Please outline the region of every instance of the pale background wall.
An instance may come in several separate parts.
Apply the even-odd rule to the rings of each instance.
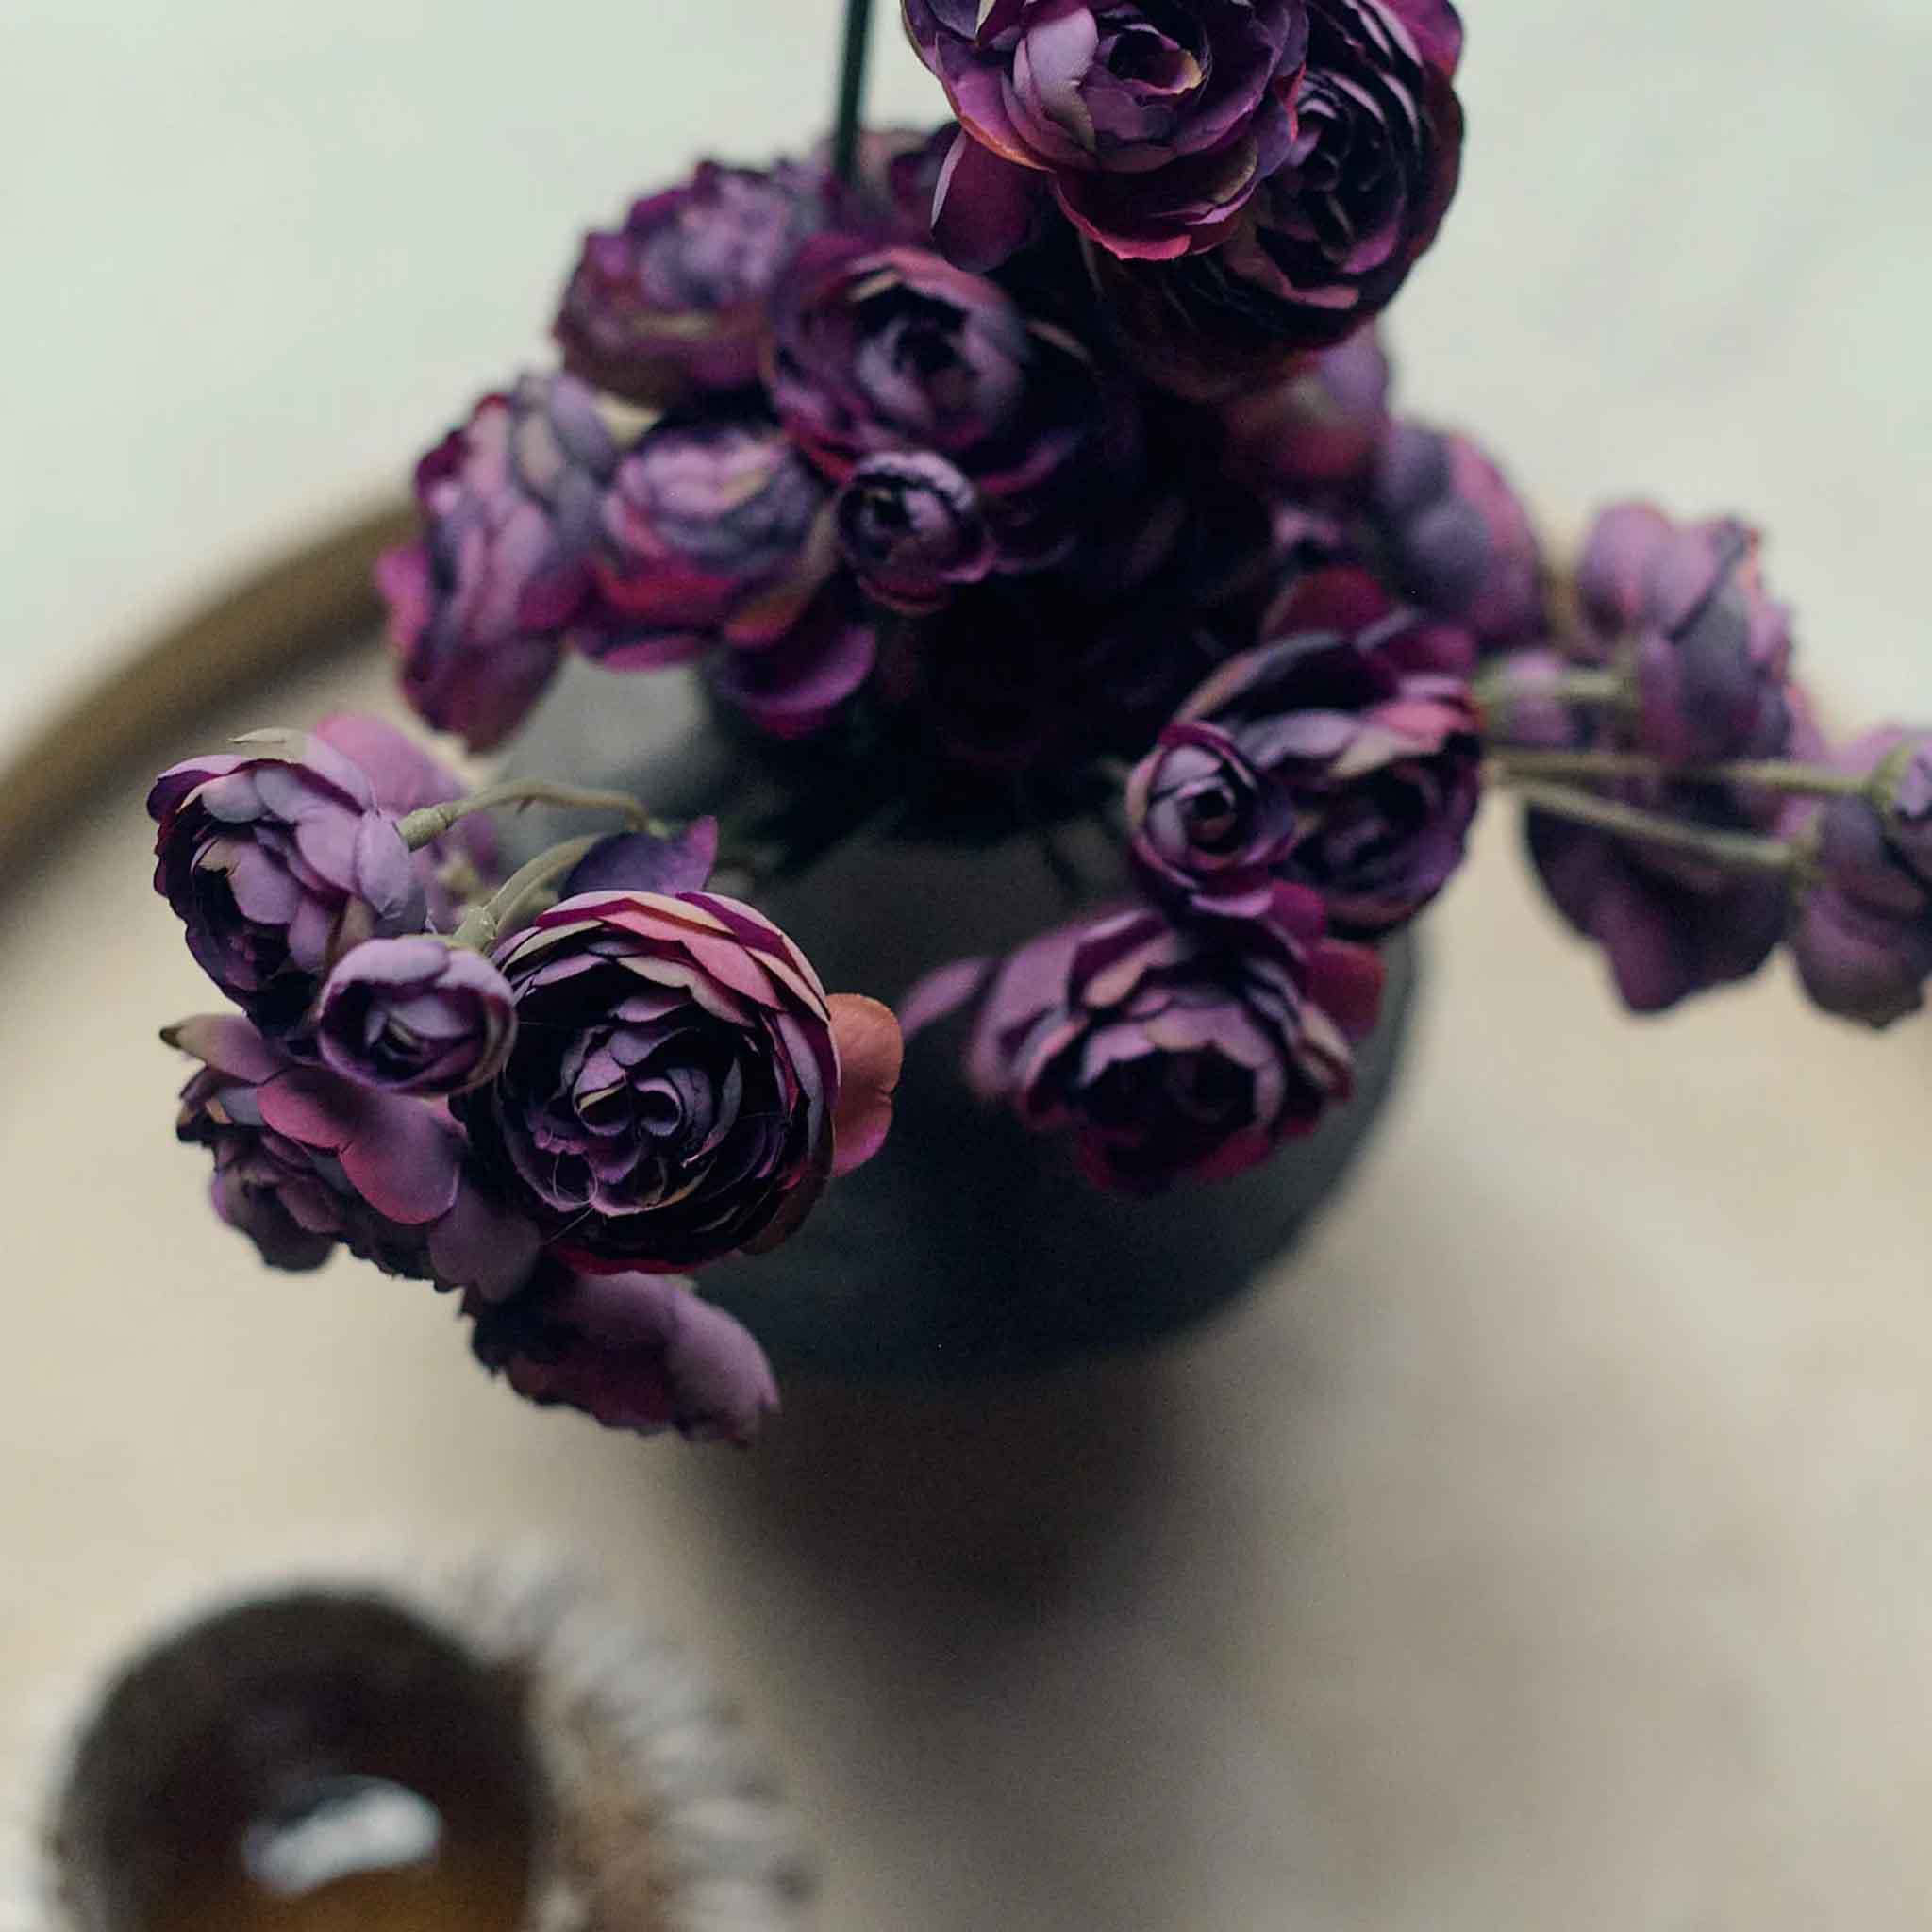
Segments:
[[[57,684],[126,644],[228,567],[397,482],[417,447],[537,341],[575,231],[706,148],[749,158],[807,142],[824,122],[837,0],[337,0],[322,8],[248,0],[0,0],[0,751]],[[1839,0],[1828,9],[1741,0],[1470,0],[1471,166],[1448,236],[1398,310],[1411,405],[1482,427],[1560,525],[1603,493],[1648,488],[1683,509],[1743,508],[1773,528],[1774,577],[1803,607],[1816,676],[1848,708],[1927,707],[1932,668],[1920,642],[1921,452],[1932,439],[1932,380],[1924,357],[1932,153],[1924,120],[1932,14],[1924,0]],[[873,98],[879,116],[936,120],[940,102],[882,1]]]

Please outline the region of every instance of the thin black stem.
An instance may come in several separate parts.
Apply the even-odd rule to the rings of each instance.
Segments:
[[[848,0],[832,151],[832,166],[837,178],[849,185],[854,180],[858,158],[861,114],[870,35],[871,0]]]

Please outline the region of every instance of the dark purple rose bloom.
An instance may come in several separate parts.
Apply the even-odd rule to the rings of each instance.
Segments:
[[[286,1039],[303,1026],[323,980],[343,954],[365,940],[422,931],[425,914],[423,885],[393,817],[377,809],[367,774],[327,743],[297,733],[261,732],[242,741],[248,751],[188,760],[160,774],[149,794],[148,808],[157,824],[155,886],[184,924],[189,950],[210,977],[265,1032]]]
[[[1148,379],[1188,396],[1224,398],[1283,369],[1300,353],[1340,343],[1385,309],[1438,233],[1458,183],[1463,123],[1452,82],[1460,55],[1461,23],[1447,0],[1308,0],[1309,42],[1306,72],[1292,103],[1295,133],[1287,158],[1254,192],[1224,242],[1208,252],[1172,262],[1122,261],[1105,251],[1090,250],[1090,260],[1117,318],[1126,348]]]
[[[1045,175],[1062,209],[1081,231],[1116,255],[1165,258],[1214,244],[1260,182],[1292,153],[1294,85],[1308,44],[1308,6],[1299,0],[905,0],[905,20],[915,49],[941,81],[965,131],[991,158]],[[989,250],[969,243],[970,251],[990,266]],[[991,199],[991,187],[977,190],[974,201]]]
[[[776,425],[758,411],[733,410],[702,417],[667,417],[649,430],[622,463],[604,505],[596,568],[603,594],[625,628],[584,645],[587,652],[618,668],[648,668],[687,660],[718,641],[753,648],[774,642],[794,625],[836,563],[826,487]]]
[[[558,1257],[588,1273],[678,1273],[740,1250],[775,1245],[801,1223],[828,1176],[861,1163],[883,1141],[897,1068],[897,1024],[873,1001],[825,994],[808,962],[786,936],[748,906],[708,892],[628,891],[569,898],[504,945],[497,960],[516,997],[518,1041],[499,1080],[455,1102],[486,1174],[545,1230]]]
[[[799,246],[826,222],[827,177],[817,168],[782,161],[767,172],[705,161],[687,184],[636,202],[621,229],[591,233],[566,290],[554,330],[569,371],[594,386],[646,406],[662,407],[694,391],[725,391],[756,382],[770,292]]]
[[[329,975],[320,998],[314,1024],[322,1061],[347,1079],[388,1092],[443,1098],[495,1078],[512,1047],[515,1023],[509,988],[493,965],[475,952],[426,936],[367,941],[347,954]]]
[[[1241,656],[1213,675],[1188,702],[1129,786],[1136,855],[1150,884],[1200,903],[1241,902],[1279,879],[1316,891],[1335,929],[1356,938],[1384,935],[1410,920],[1438,893],[1460,862],[1480,795],[1481,741],[1464,676],[1469,643],[1404,611],[1393,611],[1357,630],[1300,629]]]
[[[1790,610],[1770,597],[1762,582],[1757,533],[1731,519],[1677,525],[1652,507],[1630,503],[1605,512],[1592,528],[1577,569],[1576,590],[1586,625],[1585,654],[1599,663],[1628,668],[1635,684],[1637,717],[1624,747],[1686,764],[1782,756],[1794,729],[1789,684],[1792,651]]]
[[[1374,477],[1374,507],[1398,587],[1416,606],[1465,626],[1485,647],[1505,648],[1540,633],[1543,621],[1541,548],[1525,509],[1496,464],[1473,441],[1404,423],[1392,428],[1378,450]]]
[[[377,807],[400,819],[419,809],[461,798],[472,789],[413,740],[383,720],[365,713],[333,713],[318,723],[312,734],[356,764],[368,777]],[[424,883],[431,928],[453,932],[466,905],[501,883],[502,857],[490,814],[478,813],[459,821],[447,833],[414,853],[416,868]]]
[[[589,641],[609,626],[608,614],[598,607],[591,561],[603,495],[616,471],[621,452],[589,389],[569,375],[523,376],[511,393],[485,396],[468,423],[423,458],[415,486],[425,526],[422,539],[385,554],[376,575],[389,608],[405,696],[429,724],[462,735],[474,751],[493,748],[520,724],[557,669],[565,643]]]
[[[499,1298],[520,1288],[538,1259],[535,1228],[479,1190],[466,1166],[463,1139],[441,1107],[357,1087],[325,1069],[296,1065],[238,1016],[193,1018],[167,1030],[164,1040],[203,1063],[183,1092],[176,1137],[209,1149],[214,1158],[213,1202],[221,1220],[251,1239],[267,1266],[299,1272],[320,1267],[340,1244],[388,1273]]]
[[[516,1393],[541,1406],[574,1407],[606,1426],[649,1435],[674,1428],[688,1440],[749,1443],[778,1405],[775,1383],[763,1351],[741,1324],[699,1298],[689,1281],[660,1274],[578,1275],[551,1264],[542,1269],[529,1290],[508,1303],[491,1304],[472,1296],[464,1311],[475,1318],[472,1347],[484,1367],[502,1374]]]
[[[1097,475],[1124,464],[1132,430],[1119,402],[1104,392],[1095,363],[1073,338],[1052,325],[1031,322],[1000,287],[917,249],[877,248],[854,237],[827,235],[808,242],[781,289],[774,309],[770,393],[788,431],[833,483],[844,485],[867,458],[923,450],[942,457],[972,483],[1006,569],[1037,569],[1065,552],[1076,516],[1090,511]]]
[[[890,608],[921,615],[940,608],[957,586],[983,579],[994,565],[995,549],[973,485],[947,458],[927,450],[868,457],[855,469],[839,494],[834,511],[841,550],[868,594]]]
[[[1374,330],[1365,330],[1337,347],[1319,354],[1286,378],[1238,395],[1221,412],[1230,470],[1259,488],[1298,491],[1337,490],[1349,492],[1367,483],[1389,422],[1391,366]]]
[[[873,674],[878,647],[876,625],[842,579],[835,579],[787,633],[766,645],[718,652],[707,664],[706,676],[712,691],[769,737],[786,741],[808,739],[826,729]]]
[[[1890,727],[1848,747],[1835,761],[1845,771],[1874,774],[1872,798],[1835,798],[1819,807],[1811,831],[1812,878],[1802,896],[1790,947],[1807,993],[1824,1010],[1881,1028],[1922,1008],[1932,970],[1932,735]]]
[[[1153,1193],[1180,1179],[1227,1177],[1252,1167],[1290,1138],[1311,1131],[1329,1104],[1349,1096],[1353,1075],[1352,1041],[1367,1035],[1380,1005],[1383,966],[1374,952],[1326,939],[1319,899],[1312,893],[1282,887],[1265,917],[1175,925],[1151,906],[1106,912],[1045,935],[1005,961],[979,1008],[967,1051],[967,1076],[982,1097],[1005,1101],[1034,1130],[1072,1132],[1078,1166],[1093,1184],[1124,1193]]]

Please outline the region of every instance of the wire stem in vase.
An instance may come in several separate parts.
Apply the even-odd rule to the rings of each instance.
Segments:
[[[848,0],[832,148],[832,167],[840,181],[849,184],[854,180],[857,164],[870,33],[871,0]]]

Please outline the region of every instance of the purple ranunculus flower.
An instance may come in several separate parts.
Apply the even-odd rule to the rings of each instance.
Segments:
[[[495,746],[521,723],[556,671],[565,643],[591,641],[611,627],[610,614],[599,608],[591,561],[604,493],[617,469],[621,449],[589,389],[569,375],[528,375],[511,391],[485,396],[465,425],[422,459],[415,487],[425,527],[421,539],[385,554],[376,575],[390,610],[404,694],[430,725],[458,733],[478,752]]]
[[[363,1086],[392,1093],[444,1097],[482,1084],[499,1074],[514,1041],[515,1023],[510,989],[493,965],[475,952],[429,936],[369,940],[343,957],[329,976],[320,996],[315,1022],[320,1058],[336,1073]]]
[[[691,392],[740,388],[756,382],[770,293],[794,253],[827,219],[828,176],[819,168],[782,160],[767,172],[705,161],[688,183],[635,202],[621,228],[589,234],[553,328],[570,372],[598,388],[649,407],[663,407]]]
[[[1628,668],[1634,686],[1636,717],[1624,741],[1626,748],[1686,764],[1779,757],[1788,750],[1794,724],[1789,685],[1792,648],[1790,610],[1771,598],[1762,582],[1757,534],[1730,518],[1679,525],[1647,504],[1626,504],[1600,515],[1587,541],[1576,573],[1576,591],[1586,628],[1581,649],[1594,662]]]
[[[742,1249],[774,1246],[802,1222],[828,1176],[859,1165],[884,1140],[898,1061],[897,1024],[874,1001],[826,994],[797,946],[752,908],[712,893],[625,891],[571,897],[503,945],[497,960],[516,997],[517,1043],[499,1079],[455,1101],[485,1174],[544,1229],[559,1257],[588,1273],[680,1273]]]
[[[1334,348],[1320,353],[1287,376],[1232,398],[1221,411],[1230,469],[1257,487],[1274,490],[1354,491],[1367,483],[1389,423],[1391,365],[1374,330],[1366,329]]]
[[[774,642],[791,628],[836,564],[828,491],[773,420],[757,410],[735,409],[705,416],[666,418],[650,429],[621,465],[604,505],[596,567],[604,596],[625,627],[585,646],[590,654],[620,668],[647,668],[687,660],[718,641],[756,649]]]
[[[1313,1129],[1329,1104],[1348,1097],[1354,1074],[1351,1043],[1370,1031],[1379,1008],[1383,965],[1373,950],[1328,940],[1316,895],[1283,886],[1260,918],[1176,924],[1146,905],[1100,913],[1036,940],[1004,962],[979,1008],[967,1050],[967,1077],[984,1098],[1006,1101],[1032,1129],[1072,1132],[1078,1166],[1094,1184],[1117,1191],[1149,1194],[1183,1178],[1226,1178],[1257,1164],[1288,1139]]]
[[[941,607],[958,585],[983,580],[992,567],[996,551],[974,486],[948,458],[928,450],[870,456],[858,464],[841,491],[834,509],[841,550],[868,594],[880,603],[908,614],[924,614]]]
[[[1304,352],[1340,343],[1385,309],[1439,231],[1458,183],[1463,123],[1452,83],[1462,45],[1460,21],[1447,0],[1308,0],[1310,34],[1306,72],[1293,100],[1294,134],[1288,157],[1255,191],[1224,242],[1206,253],[1169,262],[1122,260],[1091,247],[1089,259],[1113,309],[1126,348],[1147,378],[1185,395],[1220,399],[1272,377]]]
[[[1844,771],[1873,774],[1871,798],[1835,798],[1818,807],[1810,834],[1810,878],[1803,890],[1791,940],[1793,957],[1807,992],[1823,1009],[1881,1028],[1922,1008],[1932,970],[1932,734],[1889,727],[1850,745],[1836,761]]]
[[[1163,259],[1213,245],[1262,180],[1292,154],[1294,89],[1308,45],[1310,5],[1301,0],[904,0],[905,20],[914,47],[942,84],[964,130],[984,154],[972,164],[986,179],[952,211],[942,204],[938,231],[985,266],[998,259],[980,237],[977,208],[998,198],[992,160],[1045,175],[1062,210],[1080,230],[1112,254]]]
[[[379,718],[364,713],[342,712],[329,715],[316,724],[313,734],[358,766],[368,778],[378,808],[400,819],[419,809],[458,799],[473,789],[410,737]],[[416,866],[425,887],[430,926],[437,931],[454,931],[467,905],[502,881],[502,852],[489,813],[477,813],[458,821],[447,833],[415,852]]]
[[[157,824],[155,886],[183,922],[190,951],[214,982],[265,1032],[286,1040],[302,1030],[324,979],[343,954],[366,939],[422,931],[425,916],[424,887],[393,816],[377,809],[368,775],[325,741],[297,733],[259,732],[241,741],[245,751],[188,760],[160,774],[150,791],[147,808]]]
[[[1460,862],[1480,795],[1481,744],[1464,675],[1468,642],[1381,600],[1385,613],[1358,629],[1296,628],[1221,667],[1189,700],[1134,780],[1128,797],[1136,817],[1136,853],[1151,884],[1205,903],[1247,892],[1270,876],[1316,891],[1335,929],[1357,938],[1384,935],[1410,920],[1438,893]],[[1315,589],[1339,600],[1353,574],[1335,573],[1333,586]],[[1321,608],[1311,592],[1301,606],[1311,616]],[[1214,760],[1215,775],[1203,772],[1203,754]]]
[[[463,1138],[441,1107],[356,1086],[324,1068],[297,1065],[237,1015],[192,1018],[165,1031],[166,1041],[203,1063],[183,1091],[176,1137],[209,1149],[214,1158],[213,1201],[220,1219],[249,1237],[269,1267],[304,1272],[323,1265],[339,1244],[391,1274],[499,1298],[519,1290],[537,1261],[535,1227],[479,1189],[466,1160]]]
[[[749,1443],[778,1405],[776,1386],[763,1350],[741,1323],[699,1298],[690,1282],[675,1276],[632,1273],[585,1276],[550,1264],[525,1292],[504,1304],[471,1297],[465,1311],[474,1316],[473,1348],[479,1360],[528,1401],[577,1409],[606,1426],[652,1435],[674,1427],[688,1440]]]
[[[1543,624],[1541,553],[1526,510],[1495,462],[1467,437],[1443,435],[1410,423],[1391,428],[1377,453],[1374,479],[1374,506],[1398,586],[1417,606],[1464,626],[1487,648],[1506,648],[1538,635]]]
[[[878,633],[874,615],[865,609],[844,578],[836,578],[782,637],[760,646],[719,651],[708,659],[704,670],[710,690],[768,737],[788,741],[811,738],[826,729],[872,675],[877,656]]]
[[[1037,569],[1064,553],[1078,517],[1091,514],[1097,481],[1124,468],[1131,458],[1132,413],[1102,381],[1097,365],[1074,339],[1055,325],[1032,322],[999,286],[918,249],[875,247],[858,237],[827,235],[808,242],[779,291],[774,309],[770,392],[787,429],[834,484],[844,485],[867,458],[922,450],[942,457],[974,486],[1004,569]]]

